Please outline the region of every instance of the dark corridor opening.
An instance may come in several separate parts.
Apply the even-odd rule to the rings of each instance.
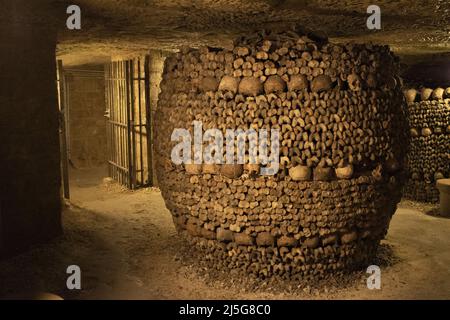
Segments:
[[[62,61],[58,61],[58,84],[60,119],[61,168],[63,180],[63,194],[66,199],[70,198],[70,183],[75,181],[80,182],[98,180],[107,176],[129,189],[153,186],[151,123],[149,80],[149,56],[138,58],[111,62],[104,65],[92,65],[72,67],[64,67]],[[92,179],[85,179],[92,174]]]

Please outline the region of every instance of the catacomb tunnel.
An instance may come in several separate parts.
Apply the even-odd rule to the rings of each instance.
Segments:
[[[5,1],[0,16],[1,33],[0,189],[0,298],[133,299],[284,299],[322,298],[389,299],[449,298],[450,186],[450,5],[445,1],[380,1],[372,13],[368,3],[340,1],[191,1],[183,0],[127,1],[79,0],[75,6],[63,0],[27,1]],[[366,269],[376,266],[383,274],[383,290],[368,290],[364,281]],[[68,266],[80,269],[82,286],[75,290],[67,285]]]

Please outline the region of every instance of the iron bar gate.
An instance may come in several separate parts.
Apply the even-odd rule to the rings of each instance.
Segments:
[[[149,56],[144,58],[137,58],[129,60],[112,62],[105,67],[105,89],[106,100],[107,134],[108,166],[109,176],[131,189],[153,185],[151,141],[152,124],[150,106]]]

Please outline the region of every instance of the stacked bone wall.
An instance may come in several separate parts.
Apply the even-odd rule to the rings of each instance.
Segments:
[[[158,179],[163,196],[179,232],[191,243],[195,252],[213,267],[237,269],[263,277],[278,276],[286,277],[313,278],[365,265],[373,258],[380,240],[384,237],[400,196],[401,172],[406,133],[401,83],[394,73],[397,67],[396,60],[386,46],[360,45],[334,45],[322,39],[315,41],[306,36],[288,32],[275,34],[263,33],[237,39],[233,50],[209,48],[185,49],[166,59],[156,118],[155,143]],[[170,141],[174,128],[192,129],[192,120],[203,121],[204,130],[211,128],[226,129],[280,129],[280,170],[274,176],[261,176],[254,164],[234,165],[175,165],[171,160],[171,150],[179,141]]]
[[[410,149],[408,155],[408,180],[404,189],[404,197],[411,199],[426,202],[439,202],[439,192],[436,186],[436,179],[450,178],[450,88],[445,89],[441,88],[429,89],[431,88],[424,88],[419,91],[411,89],[405,91],[405,95],[408,102],[409,114],[409,121],[411,140]]]

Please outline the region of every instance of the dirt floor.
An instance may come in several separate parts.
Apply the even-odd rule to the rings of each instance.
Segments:
[[[65,299],[450,299],[450,219],[430,215],[436,207],[403,200],[393,218],[388,235],[382,246],[382,252],[388,252],[389,263],[382,268],[382,286],[380,290],[369,290],[366,286],[367,273],[362,272],[354,275],[351,282],[345,282],[346,288],[295,290],[297,284],[292,284],[292,290],[270,289],[261,284],[259,288],[250,288],[227,274],[212,278],[208,272],[180,260],[181,254],[186,248],[175,232],[170,215],[158,190],[153,188],[134,191],[126,190],[108,179],[104,179],[106,172],[104,168],[88,170],[78,170],[71,172],[71,187],[72,199],[63,212],[64,235],[50,243],[34,247],[28,252],[10,259],[0,262],[0,297],[26,297],[32,292],[52,292],[60,295]],[[66,267],[73,264],[78,265],[82,272],[82,290],[66,290]]]

